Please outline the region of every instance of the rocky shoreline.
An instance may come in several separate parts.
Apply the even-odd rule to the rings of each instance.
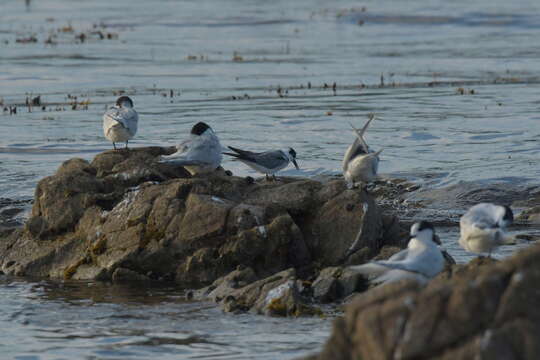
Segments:
[[[97,155],[92,162],[74,158],[63,163],[54,175],[42,179],[36,188],[31,215],[24,226],[14,223],[0,231],[0,271],[7,275],[64,279],[127,282],[171,281],[195,290],[187,292],[190,297],[215,301],[226,311],[236,313],[247,311],[274,316],[322,315],[320,304],[342,302],[348,303],[345,317],[337,319],[333,334],[322,353],[311,359],[465,358],[490,354],[529,358],[540,353],[534,339],[540,336],[535,320],[540,299],[534,291],[521,285],[523,279],[532,284],[540,272],[537,265],[540,247],[534,246],[503,262],[477,261],[467,265],[451,265],[424,289],[413,283],[402,282],[368,291],[369,285],[363,277],[348,270],[345,265],[360,264],[374,258],[387,258],[405,246],[409,224],[417,216],[428,216],[438,224],[456,223],[454,218],[437,215],[441,208],[435,205],[439,190],[425,190],[401,180],[381,182],[368,192],[360,189],[348,189],[341,178],[330,178],[323,181],[297,178],[280,178],[277,182],[237,177],[222,169],[210,176],[192,177],[181,167],[157,162],[158,156],[172,153],[173,148],[150,147],[119,151],[108,151]],[[478,187],[464,185],[444,192],[447,197],[465,206],[469,202],[497,199],[501,195],[496,186]],[[537,188],[527,188],[511,196],[526,208],[519,219],[522,223],[537,223],[540,202]],[[512,332],[520,334],[509,336],[505,342],[497,340]],[[519,306],[514,303],[524,296],[526,300]]]

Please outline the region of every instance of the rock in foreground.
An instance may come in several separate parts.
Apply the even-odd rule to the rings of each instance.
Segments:
[[[502,262],[482,264],[475,262],[450,275],[442,274],[422,290],[416,283],[401,282],[377,288],[360,295],[348,306],[345,316],[336,320],[332,335],[321,354],[308,358],[313,360],[394,359],[533,359],[540,359],[540,293],[537,288],[540,281],[540,244],[527,249]]]

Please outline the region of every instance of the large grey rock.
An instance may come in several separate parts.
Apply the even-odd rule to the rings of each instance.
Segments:
[[[74,158],[63,163],[55,174],[40,181],[37,187],[31,216],[24,228],[0,240],[0,269],[9,274],[71,279],[97,279],[101,280],[144,279],[150,274],[152,279],[174,280],[187,286],[196,287],[207,285],[241,266],[251,268],[258,279],[263,279],[289,268],[294,268],[303,279],[324,266],[338,265],[352,246],[358,231],[362,227],[360,240],[353,252],[358,262],[364,261],[377,254],[382,245],[395,244],[400,233],[395,217],[384,216],[371,196],[362,190],[347,190],[343,180],[321,182],[307,179],[283,178],[275,182],[258,181],[254,183],[242,178],[227,175],[222,169],[206,176],[191,177],[183,168],[157,162],[158,156],[172,152],[170,148],[151,147],[101,153],[91,162]]]

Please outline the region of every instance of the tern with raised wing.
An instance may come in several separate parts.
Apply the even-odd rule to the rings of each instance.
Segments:
[[[355,187],[358,182],[366,184],[376,179],[378,170],[379,159],[379,155],[382,151],[382,149],[376,152],[370,150],[363,136],[371,122],[376,117],[371,113],[368,120],[362,129],[357,129],[351,124],[350,124],[353,129],[356,136],[355,140],[348,148],[344,156],[342,164],[343,166],[343,174],[349,188]]]

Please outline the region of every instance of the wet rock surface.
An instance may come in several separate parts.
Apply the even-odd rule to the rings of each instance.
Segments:
[[[423,289],[417,283],[405,281],[378,287],[355,297],[347,307],[346,314],[335,321],[333,333],[322,352],[308,358],[313,359],[482,359],[536,359],[540,357],[540,295],[535,286],[540,280],[540,244],[518,252],[515,256],[499,262],[491,259],[479,258],[466,265],[455,265],[442,273]]]
[[[464,181],[450,186],[434,188],[428,185],[417,184],[411,183],[403,179],[387,179],[378,182],[373,191],[379,206],[388,214],[399,215],[400,223],[409,225],[420,219],[428,219],[436,226],[458,226],[460,216],[464,214],[469,207],[481,202],[489,202],[511,206],[517,213],[516,221],[518,224],[525,223],[537,223],[540,211],[540,186],[530,186],[501,183],[486,184]]]
[[[192,289],[208,285],[242,267],[250,270],[253,274],[235,286],[263,282],[266,294],[285,283],[289,284],[272,304],[278,313],[299,313],[301,294],[305,289],[304,281],[313,282],[322,268],[341,264],[346,253],[351,253],[348,261],[364,261],[377,255],[384,245],[401,245],[402,230],[397,219],[382,212],[371,195],[360,189],[348,190],[341,178],[322,182],[306,179],[282,178],[278,181],[255,180],[227,175],[222,169],[209,176],[191,177],[183,168],[158,162],[159,156],[171,153],[172,148],[151,147],[100,153],[92,162],[74,158],[63,163],[54,175],[42,179],[37,186],[31,216],[23,227],[0,239],[0,268],[5,274],[70,279],[128,281],[174,281]],[[357,287],[355,281],[337,276],[338,292],[333,297],[339,297]],[[261,294],[254,307],[263,313],[270,311]],[[272,280],[276,273],[294,271],[281,283]],[[237,292],[230,295],[243,303]]]

